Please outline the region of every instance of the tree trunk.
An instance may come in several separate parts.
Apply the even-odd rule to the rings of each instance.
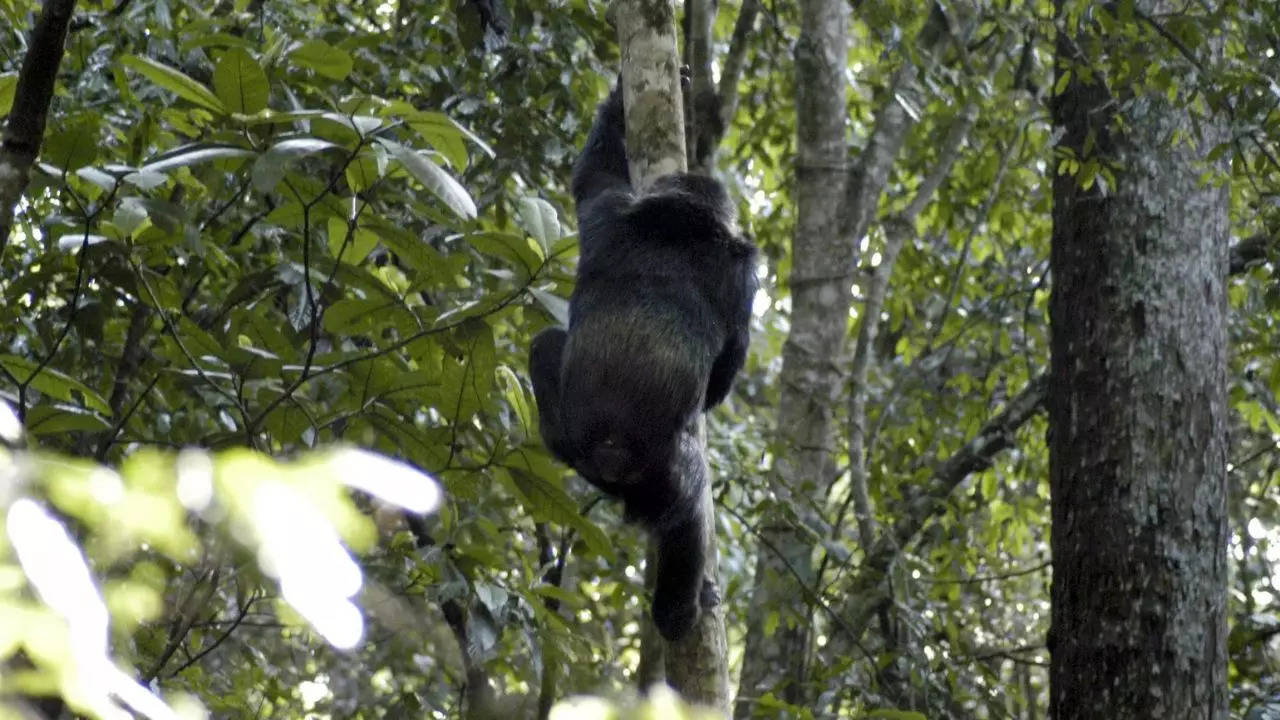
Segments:
[[[48,110],[53,94],[58,69],[63,56],[66,33],[75,7],[75,0],[45,0],[42,10],[31,33],[29,45],[19,73],[13,101],[3,135],[0,139],[0,261],[3,257],[12,228],[14,209],[26,188],[30,170],[38,154],[43,137]]]
[[[848,48],[846,4],[827,0],[807,0],[801,3],[801,37],[796,46],[798,163],[797,216],[793,253],[791,330],[783,350],[778,435],[777,487],[789,513],[773,512],[761,529],[762,541],[756,564],[756,585],[748,611],[748,628],[736,717],[749,717],[754,700],[769,691],[792,703],[809,705],[809,699],[799,683],[805,678],[812,606],[797,607],[797,582],[812,593],[815,585],[812,536],[824,534],[820,521],[797,520],[809,525],[807,531],[797,527],[792,511],[801,513],[826,492],[833,470],[832,439],[845,378],[841,370],[858,241],[867,231],[901,146],[914,121],[897,98],[915,92],[918,68],[908,59],[894,75],[890,91],[853,172],[847,170],[845,81]],[[931,64],[933,50],[948,37],[946,16],[934,5],[912,48]],[[796,608],[769,637],[764,631],[765,621],[774,608]],[[831,640],[855,644],[847,623],[843,632],[833,634]]]
[[[1058,40],[1058,73],[1072,74],[1053,104],[1054,124],[1065,131],[1059,146],[1087,172],[1055,176],[1051,267],[1054,286],[1050,304],[1052,365],[1049,397],[1052,518],[1051,716],[1058,720],[1078,718],[1225,718],[1227,714],[1225,631],[1226,579],[1226,354],[1227,195],[1218,175],[1202,182],[1201,173],[1226,170],[1221,164],[1208,168],[1202,158],[1227,135],[1211,114],[1192,119],[1190,91],[1170,101],[1165,90],[1131,85],[1125,77],[1139,57],[1164,56],[1151,47],[1162,35],[1151,17],[1164,23],[1183,3],[1135,1],[1135,29],[1118,20],[1098,43],[1099,26],[1062,30]],[[1092,160],[1114,169],[1114,180],[1089,172]],[[1108,58],[1083,57],[1081,48],[1107,47]],[[1208,58],[1217,49],[1208,42],[1196,49]]]
[[[623,94],[626,117],[628,158],[635,188],[648,187],[659,175],[686,170],[683,116],[674,9],[667,0],[621,0],[616,7],[623,68]],[[728,671],[724,613],[722,604],[703,613],[693,631],[683,640],[663,646],[667,681],[688,701],[728,713]],[[706,483],[701,501],[705,509],[707,555],[706,577],[719,588],[715,526],[710,482]],[[696,437],[689,440],[698,444],[702,458],[706,458],[705,423],[699,418]]]
[[[801,35],[796,47],[797,159],[797,208],[793,249],[794,267],[790,283],[793,308],[791,330],[784,348],[778,428],[776,483],[783,506],[803,514],[822,493],[833,466],[831,450],[836,410],[843,383],[840,358],[846,333],[856,252],[854,237],[841,223],[846,181],[846,90],[843,72],[847,63],[849,18],[843,0],[801,0]],[[787,512],[774,511],[762,529],[764,538],[757,556],[755,585],[748,611],[748,627],[736,714],[739,718],[749,717],[756,699],[771,691],[789,702],[801,703],[811,616],[809,605],[798,601],[797,583],[813,587],[812,543]],[[784,612],[771,635],[766,633],[767,613]]]

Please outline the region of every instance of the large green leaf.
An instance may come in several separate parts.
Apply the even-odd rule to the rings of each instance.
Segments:
[[[445,357],[441,373],[443,384],[439,409],[456,423],[464,422],[485,407],[489,400],[489,393],[493,386],[496,365],[493,330],[484,322],[470,321],[450,335],[451,351]]]
[[[120,57],[120,63],[139,72],[159,86],[170,91],[187,100],[222,115],[228,111],[218,97],[202,84],[177,70],[148,58],[127,54]]]
[[[222,53],[215,64],[213,79],[214,91],[225,107],[236,113],[245,114],[253,114],[266,109],[269,95],[269,86],[267,77],[261,66],[244,48],[232,47]]]
[[[469,193],[454,178],[425,156],[412,149],[398,143],[380,138],[378,142],[382,143],[392,154],[415,178],[459,216],[465,219],[474,219],[477,214],[477,208]]]
[[[99,127],[93,122],[75,122],[48,133],[41,147],[41,155],[42,161],[56,167],[60,170],[72,170],[92,164],[96,161],[100,147]]]
[[[211,143],[194,143],[180,146],[153,159],[140,168],[140,172],[161,172],[181,167],[191,166],[203,163],[226,159],[255,157],[257,153],[251,150],[231,145]]]
[[[482,253],[502,259],[512,266],[520,269],[525,276],[533,275],[542,265],[543,259],[540,249],[522,234],[491,232],[470,233],[465,237],[469,243]]]
[[[468,160],[464,139],[465,135],[464,131],[446,115],[437,112],[423,111],[411,111],[404,113],[404,120],[425,140],[437,151],[443,155],[454,168],[464,168]]]
[[[31,360],[11,355],[0,355],[0,364],[20,383],[25,383],[30,387],[51,397],[70,402],[74,402],[81,398],[87,407],[110,416],[110,408],[104,399],[95,391],[83,383],[50,366],[42,367],[37,373],[38,364]]]
[[[284,176],[287,162],[326,150],[340,148],[336,145],[328,141],[316,138],[299,137],[282,140],[260,156],[255,162],[252,173],[254,187],[260,191],[267,192],[273,189]]]
[[[518,202],[516,218],[518,225],[537,240],[543,252],[544,257],[549,250],[563,235],[563,230],[559,220],[558,214],[552,205],[539,197],[522,197]]]
[[[311,69],[319,74],[334,80],[343,80],[350,74],[353,68],[353,61],[350,55],[345,51],[319,39],[312,38],[297,46],[290,52],[289,57],[300,66]]]
[[[33,435],[55,435],[59,433],[75,431],[95,432],[110,429],[110,425],[101,415],[87,409],[65,403],[48,402],[39,404],[29,409],[25,417],[25,428]]]

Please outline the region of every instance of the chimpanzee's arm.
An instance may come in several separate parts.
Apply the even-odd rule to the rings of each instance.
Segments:
[[[727,280],[726,307],[728,311],[729,329],[724,345],[713,363],[708,380],[704,409],[709,409],[722,402],[729,392],[734,378],[744,365],[749,343],[750,321],[753,302],[758,283],[755,274],[755,252],[750,253],[737,261],[741,264],[734,268]]]
[[[601,193],[610,190],[629,192],[631,188],[625,142],[625,121],[620,83],[599,107],[585,147],[575,166],[572,181],[572,189],[580,217],[588,203]]]
[[[530,352],[530,373],[539,413],[540,429],[545,445],[561,460],[571,466],[574,462],[573,451],[569,444],[560,419],[561,397],[561,374],[562,358],[567,337],[566,331],[558,327],[545,330],[534,338]]]

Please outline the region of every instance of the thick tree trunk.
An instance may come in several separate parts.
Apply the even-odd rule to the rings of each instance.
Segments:
[[[844,0],[803,0],[801,35],[796,47],[797,159],[797,210],[793,247],[794,269],[790,280],[792,303],[791,330],[783,351],[775,487],[795,495],[794,501],[782,494],[782,503],[803,513],[821,493],[832,470],[831,444],[843,381],[840,358],[846,332],[856,251],[854,236],[841,223],[846,181],[846,88],[843,74],[848,54],[848,15]],[[792,518],[776,515],[762,531],[766,541],[758,551],[755,585],[748,612],[748,628],[736,715],[749,718],[755,700],[770,691],[791,702],[801,702],[811,614],[808,604],[798,602],[797,582],[813,587],[812,544],[807,534],[797,529]],[[766,632],[766,613],[785,613],[770,636]]]
[[[1058,72],[1071,71],[1070,81],[1053,102],[1054,123],[1066,132],[1059,144],[1083,161],[1095,159],[1116,170],[1113,188],[1100,176],[1088,187],[1070,175],[1055,176],[1052,254],[1052,365],[1049,398],[1054,573],[1050,640],[1051,714],[1056,720],[1079,718],[1225,718],[1226,491],[1226,355],[1227,193],[1221,185],[1204,181],[1206,153],[1227,136],[1211,115],[1191,119],[1189,94],[1170,101],[1163,90],[1127,87],[1118,70],[1132,66],[1135,57],[1164,55],[1128,41],[1134,28],[1119,27],[1099,44],[1067,29],[1058,40]],[[1136,1],[1139,42],[1158,42],[1150,19],[1178,12],[1183,3]],[[1081,48],[1108,47],[1107,59],[1080,57]],[[1122,128],[1115,114],[1127,111]],[[1094,73],[1078,72],[1086,62]]]

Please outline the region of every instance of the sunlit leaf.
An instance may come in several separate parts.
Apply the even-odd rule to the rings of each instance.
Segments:
[[[469,193],[450,175],[423,155],[407,147],[388,140],[378,139],[414,177],[458,215],[466,219],[476,218],[477,209]]]
[[[207,143],[195,143],[182,146],[153,159],[140,168],[140,172],[159,173],[179,167],[190,166],[206,162],[226,159],[255,157],[257,152],[236,146]]]
[[[292,160],[339,147],[331,142],[315,138],[294,138],[284,140],[274,145],[255,161],[252,173],[254,187],[260,191],[265,192],[272,190],[284,176],[286,163]]]
[[[557,212],[551,204],[540,198],[525,196],[518,201],[516,217],[518,225],[537,240],[544,253],[563,235]]]
[[[12,105],[17,84],[17,72],[9,72],[7,73],[0,73],[0,117],[8,114]]]
[[[508,404],[516,415],[528,436],[533,436],[533,411],[529,397],[515,372],[509,366],[502,365],[497,368],[497,381]]]
[[[29,432],[34,435],[54,434],[71,431],[97,432],[110,428],[110,424],[100,415],[90,410],[75,405],[51,402],[39,404],[29,409],[26,415],[25,424]]]
[[[95,245],[99,243],[108,241],[112,238],[103,235],[86,233],[72,233],[61,236],[58,240],[58,249],[67,252],[77,251],[82,247]]]
[[[468,159],[464,139],[466,135],[463,129],[442,113],[423,111],[417,111],[406,114],[406,121],[423,139],[448,160],[449,164],[455,168],[463,168],[467,165]]]

